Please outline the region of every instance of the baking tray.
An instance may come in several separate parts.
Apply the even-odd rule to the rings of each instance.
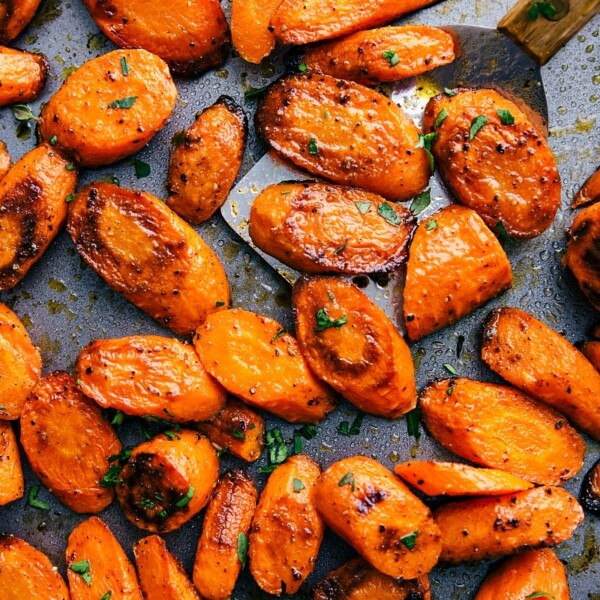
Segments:
[[[548,101],[551,144],[556,154],[563,182],[563,207],[552,227],[534,241],[510,244],[506,249],[514,269],[514,289],[457,323],[412,346],[419,388],[434,378],[447,375],[442,365],[450,362],[460,374],[484,380],[499,381],[479,360],[480,325],[490,309],[506,304],[523,307],[565,334],[572,342],[582,340],[599,316],[583,299],[572,276],[562,266],[566,230],[573,216],[567,206],[575,190],[597,165],[600,149],[598,105],[600,94],[599,21],[597,17],[542,70]],[[71,371],[79,349],[93,339],[145,333],[171,335],[105,285],[79,258],[68,236],[62,232],[20,285],[0,296],[20,316],[43,355],[45,373],[62,368]],[[124,187],[147,190],[164,199],[170,141],[174,133],[191,123],[196,112],[213,103],[223,92],[232,96],[252,115],[257,101],[244,99],[245,90],[264,86],[283,72],[281,55],[254,67],[235,57],[222,68],[195,80],[177,80],[180,97],[170,122],[138,156],[153,167],[150,177],[137,180],[131,158],[106,169],[84,172],[79,183],[117,176]],[[45,0],[34,22],[15,43],[15,47],[46,52],[51,64],[51,77],[39,101],[31,104],[35,114],[75,66],[115,48],[99,31],[79,0]],[[411,458],[451,458],[424,433],[418,441],[407,435],[405,422],[365,417],[360,435],[347,438],[336,433],[339,422],[354,419],[356,409],[345,403],[318,427],[318,436],[304,444],[307,451],[324,466],[353,453],[375,457],[387,466]],[[234,304],[272,316],[291,328],[290,286],[229,229],[219,214],[196,229],[217,252],[228,271]],[[86,516],[76,515],[58,503],[42,486],[39,497],[52,505],[47,513],[27,506],[25,498],[0,509],[0,531],[21,536],[46,553],[64,574],[64,552],[69,532]],[[588,515],[571,540],[560,546],[556,552],[567,565],[573,600],[600,600],[600,521]],[[478,0],[449,0],[402,21],[435,25],[460,24],[494,27],[511,2]],[[475,565],[434,571],[430,577],[435,600],[454,600],[472,597],[490,565],[484,562]],[[191,569],[202,520],[200,515],[176,532],[164,535],[170,549]],[[328,532],[309,585],[354,555],[351,549]],[[127,523],[116,502],[99,515],[108,523],[130,557],[133,542],[147,534]],[[34,139],[17,140],[16,124],[9,109],[0,110],[0,134],[15,160],[34,146]],[[267,598],[245,570],[231,600]],[[260,159],[266,149],[255,139],[252,126],[240,178]],[[125,424],[118,433],[125,444],[139,443],[144,438],[136,423]],[[587,438],[586,470],[599,455],[600,445]],[[270,417],[267,426],[278,425],[289,439],[295,428]],[[25,462],[26,490],[39,483]],[[267,478],[255,470],[264,460],[248,468],[261,488]],[[578,494],[584,471],[564,487]],[[221,465],[246,468],[246,463],[224,456]],[[296,597],[308,598],[308,584]],[[229,2],[222,3],[229,14]]]

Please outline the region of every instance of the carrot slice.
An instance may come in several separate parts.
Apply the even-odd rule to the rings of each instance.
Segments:
[[[276,45],[276,37],[269,26],[271,19],[281,4],[282,0],[233,0],[231,7],[231,32],[233,45],[243,59],[251,63],[259,64],[263,58],[269,55]]]
[[[532,488],[533,484],[503,471],[495,469],[477,468],[458,463],[427,461],[414,461],[396,465],[395,470],[396,474],[423,493],[432,496],[440,495],[457,496],[482,496],[511,493]]]
[[[41,54],[26,52],[0,46],[0,80],[2,84],[0,88],[0,106],[5,106],[17,103],[25,103],[34,100],[41,92],[46,82],[48,70],[48,63],[46,57]]]
[[[591,174],[589,178],[584,183],[573,199],[571,206],[572,209],[579,208],[600,201],[600,167],[598,167],[595,172]]]
[[[582,347],[582,352],[594,367],[600,372],[600,341],[594,340],[585,343]]]
[[[7,504],[22,497],[24,490],[24,484],[22,468],[15,435],[9,422],[4,421],[0,421],[0,507]]]

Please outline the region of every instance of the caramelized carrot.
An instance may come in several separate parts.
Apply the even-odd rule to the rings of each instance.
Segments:
[[[0,46],[0,107],[12,104],[29,102],[35,99],[41,92],[46,82],[48,70],[48,63],[45,55],[26,52]]]
[[[595,172],[592,173],[584,183],[573,199],[571,206],[574,209],[583,207],[596,202],[600,201],[600,167],[598,167]]]
[[[0,2],[0,44],[6,44],[18,36],[33,18],[42,0],[12,0]]]
[[[22,497],[24,492],[24,481],[20,458],[15,434],[10,423],[5,421],[0,421],[0,506],[5,505]]]
[[[0,140],[0,181],[10,169],[11,163],[11,158],[6,146],[5,142]]]

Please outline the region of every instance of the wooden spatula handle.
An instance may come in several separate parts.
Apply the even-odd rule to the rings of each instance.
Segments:
[[[546,2],[536,2],[532,0],[519,0],[500,21],[498,28],[520,46],[535,60],[543,65],[585,25],[593,16],[600,13],[600,0],[550,0]]]

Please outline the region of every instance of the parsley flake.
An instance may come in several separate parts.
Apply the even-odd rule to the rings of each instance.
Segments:
[[[138,179],[145,178],[149,176],[151,172],[151,168],[149,164],[139,159],[135,159],[133,163],[135,171],[136,178]]]
[[[543,2],[534,2],[530,8],[528,12],[528,16],[531,20],[535,20],[540,16],[550,19],[557,15],[558,11],[556,7],[553,2],[549,1]]]
[[[72,193],[67,196],[66,195],[65,201],[68,203],[72,202],[75,198],[76,194],[74,193]]]
[[[304,62],[300,62],[298,66],[298,70],[303,73],[307,72],[308,68],[306,64]]]
[[[309,145],[309,151],[311,155],[317,155],[319,151],[318,152],[317,140],[315,136],[311,135]]]
[[[49,510],[51,505],[46,502],[42,501],[37,498],[40,488],[39,484],[31,488],[28,494],[27,500],[27,504],[32,507],[42,510]]]
[[[72,563],[69,567],[70,570],[77,574],[81,576],[85,583],[91,588],[92,583],[91,574],[90,570],[91,568],[89,560],[83,560],[75,563]]]
[[[487,117],[483,115],[479,115],[472,120],[469,132],[469,140],[472,141],[476,135],[483,127],[488,121]]]
[[[244,568],[246,563],[248,550],[248,538],[244,532],[240,532],[238,536],[237,547],[237,555],[239,560],[242,565],[242,568]]]
[[[130,71],[129,69],[129,65],[128,64],[125,56],[122,56],[120,61],[121,67],[122,72],[124,76],[128,76]]]
[[[454,90],[449,88],[444,87],[444,94],[449,97],[452,97],[456,95],[458,93]]]
[[[419,194],[413,199],[411,203],[410,208],[411,213],[415,216],[419,215],[422,212],[430,205],[431,199],[431,191],[432,190],[428,189],[423,192]]]
[[[354,475],[352,472],[348,472],[342,477],[338,483],[338,487],[342,487],[346,485],[350,485],[353,492],[355,491],[356,482],[355,481]]]
[[[231,431],[232,436],[237,439],[240,440],[244,441],[246,438],[245,433],[239,429],[234,427]]]
[[[303,490],[304,490],[306,486],[304,484],[300,479],[294,478],[293,479],[293,483],[294,493],[298,493]]]
[[[381,216],[389,223],[396,226],[400,225],[402,221],[401,218],[390,204],[384,202],[379,204],[377,210],[378,214]]]
[[[364,215],[365,214],[366,214],[371,206],[371,202],[365,201],[358,201],[354,203],[360,213]]]
[[[113,591],[109,590],[99,599],[102,600],[110,600],[110,599],[112,596],[112,592]]]
[[[325,309],[323,308],[318,310],[315,314],[317,326],[313,328],[313,332],[321,332],[327,329],[331,328],[335,328],[339,329],[348,322],[347,316],[345,315],[337,319],[332,320],[328,315]]]
[[[345,436],[358,436],[360,432],[364,418],[364,413],[358,413],[354,419],[351,426],[348,421],[343,421],[339,424],[338,429],[338,434]]]
[[[190,486],[186,494],[179,500],[175,503],[176,507],[181,508],[187,506],[194,495],[196,489],[192,486]]]
[[[418,535],[418,531],[414,531],[414,532],[410,534],[400,538],[400,540],[409,550],[413,550],[415,548],[416,544],[416,540]]]
[[[49,140],[49,144],[53,146],[57,144],[58,139],[56,135],[52,135]]]
[[[425,228],[427,231],[431,231],[436,229],[438,226],[438,224],[436,220],[435,219],[431,219],[426,223]]]
[[[446,370],[449,373],[454,376],[458,376],[459,375],[457,371],[454,367],[454,366],[448,363],[443,364],[443,366]]]
[[[447,111],[444,107],[437,116],[434,122],[433,127],[434,129],[438,129],[443,122],[448,116],[448,112]]]
[[[394,50],[387,50],[383,52],[382,53],[382,57],[387,60],[392,67],[397,65],[400,61],[399,57]]]
[[[549,598],[553,600],[555,600],[555,596],[552,594],[548,592],[542,591],[535,591],[525,597],[525,600],[532,600],[538,598]]]
[[[130,109],[137,100],[137,96],[133,96],[131,97],[123,98],[114,101],[108,105],[109,108],[118,109]]]
[[[273,337],[270,341],[270,343],[272,343],[280,338],[287,333],[286,329],[282,328],[273,336]]]
[[[506,109],[497,109],[497,113],[500,118],[502,124],[505,125],[513,125],[515,121],[514,122],[514,117],[510,111]]]
[[[261,95],[267,90],[269,86],[268,85],[263,87],[257,88],[251,87],[247,90],[244,93],[245,98],[248,99],[252,99],[257,97]]]
[[[418,408],[414,408],[406,414],[407,432],[408,434],[418,440],[421,434],[420,431],[420,412]]]

